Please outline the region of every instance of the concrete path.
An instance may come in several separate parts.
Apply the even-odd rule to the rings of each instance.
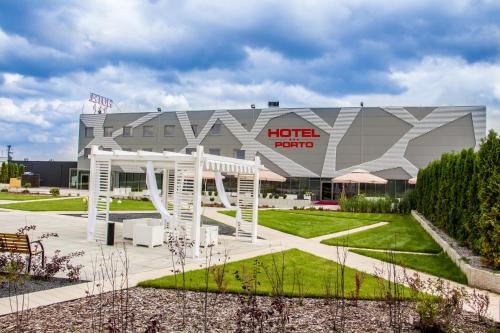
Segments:
[[[377,223],[352,229],[334,233],[311,238],[309,240],[317,242],[320,242],[327,239],[340,237],[343,236],[375,228],[388,224],[388,222],[379,222]]]
[[[287,249],[296,248],[323,258],[339,262],[338,253],[342,256],[346,252],[346,266],[350,267],[369,274],[375,275],[381,271],[387,272],[387,268],[388,264],[376,259],[364,256],[348,251],[349,248],[339,247],[337,253],[337,247],[323,244],[312,239],[308,239],[288,234],[263,226],[259,225],[258,230],[259,236],[270,242],[281,244],[283,249]],[[486,291],[481,291],[489,296],[490,300],[490,305],[488,312],[491,318],[500,321],[500,295]],[[217,208],[205,209],[205,216],[223,223],[235,226],[236,222],[234,218],[217,212],[223,209]],[[411,276],[417,274],[423,279],[439,280],[438,279],[444,280],[435,276],[399,266],[395,266],[397,275],[402,277],[406,275]],[[475,289],[452,281],[446,280],[453,287],[463,287],[470,293]]]

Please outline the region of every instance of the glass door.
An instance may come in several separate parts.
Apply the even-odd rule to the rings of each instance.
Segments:
[[[328,181],[330,182],[322,182],[321,185],[321,196],[320,200],[332,200],[332,182]]]

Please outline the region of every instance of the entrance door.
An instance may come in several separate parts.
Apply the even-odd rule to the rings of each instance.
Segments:
[[[332,200],[332,185],[334,185],[330,182],[322,182],[321,185],[321,196],[320,200]]]

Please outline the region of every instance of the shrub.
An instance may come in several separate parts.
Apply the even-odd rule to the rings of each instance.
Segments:
[[[388,197],[383,197],[372,199],[368,199],[363,195],[359,195],[351,198],[340,198],[340,206],[342,211],[353,212],[376,213],[389,213],[393,211],[393,204],[392,200]]]
[[[279,194],[274,194],[273,198],[275,199],[279,199]]]
[[[212,202],[216,201],[215,200],[215,198],[214,197],[210,197],[209,201],[210,200]]]
[[[8,192],[8,189],[6,188],[2,188],[0,191],[1,192]]]
[[[415,194],[416,208],[434,224],[445,231],[451,236],[467,246],[480,255],[495,268],[500,268],[500,229],[497,222],[500,218],[500,183],[500,138],[496,132],[492,130],[487,137],[482,139],[479,151],[475,152],[472,148],[463,150],[459,153],[447,153],[442,155],[440,160],[433,161],[425,168],[419,171]]]
[[[286,199],[287,197],[287,195],[285,193],[283,196],[283,199]]]
[[[24,187],[27,188],[31,188],[32,186],[32,184],[28,182],[24,184]]]
[[[50,190],[50,194],[54,196],[56,196],[60,195],[60,189],[58,188],[51,188]]]
[[[150,201],[148,197],[143,197],[142,196],[141,201]]]

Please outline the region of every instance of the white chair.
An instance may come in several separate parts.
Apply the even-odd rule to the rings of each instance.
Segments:
[[[218,243],[218,226],[205,225],[201,227],[200,234],[200,246],[206,247],[209,245],[217,245]]]
[[[148,223],[143,219],[124,219],[123,222],[122,235],[123,239],[132,239],[133,237],[133,229],[134,225],[139,224],[147,225],[146,224]]]
[[[152,248],[156,246],[162,246],[164,237],[164,230],[163,226],[150,226],[146,224],[135,224],[133,228],[133,246],[142,245]]]
[[[163,222],[159,219],[147,218],[140,218],[138,219],[127,219],[123,220],[123,225],[122,234],[124,239],[133,239],[133,229],[134,225],[138,224],[142,224],[152,226],[158,225],[159,226],[163,226]]]

